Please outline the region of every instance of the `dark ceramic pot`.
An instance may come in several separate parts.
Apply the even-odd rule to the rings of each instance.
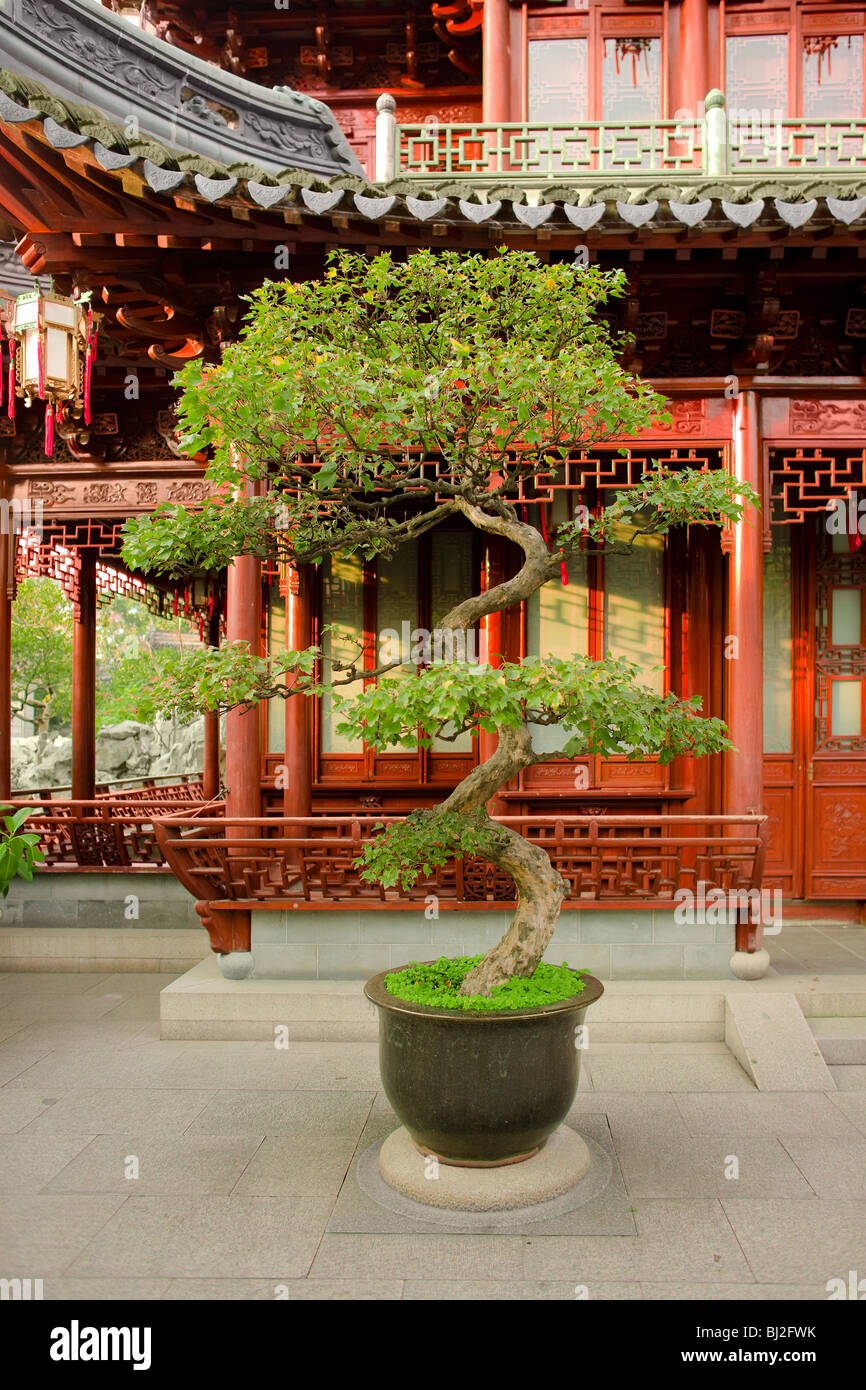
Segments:
[[[579,1079],[580,1048],[576,1044],[576,1028],[583,1022],[587,1007],[603,995],[602,983],[586,974],[584,992],[554,1004],[503,1013],[469,1012],[424,1006],[394,997],[384,987],[385,971],[368,980],[364,993],[379,1010],[380,1070],[386,1097],[418,1148],[451,1164],[488,1166],[520,1161],[535,1154],[562,1122],[574,1101]]]

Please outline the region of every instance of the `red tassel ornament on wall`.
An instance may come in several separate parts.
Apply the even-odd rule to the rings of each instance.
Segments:
[[[9,419],[14,419],[15,415],[15,356],[16,344],[14,340],[10,339],[9,348],[10,352],[10,356],[8,372],[8,397],[7,414]]]
[[[44,451],[47,457],[51,457],[53,453],[54,433],[54,412],[52,403],[50,400],[46,403],[45,416],[44,445]]]
[[[91,341],[88,340],[85,356],[84,373],[84,398],[83,402],[84,410],[84,421],[88,426],[91,422],[91,383],[93,354]]]

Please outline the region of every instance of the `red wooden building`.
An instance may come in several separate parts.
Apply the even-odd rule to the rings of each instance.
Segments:
[[[160,792],[162,809],[203,796],[208,810],[153,831],[153,792],[99,797],[94,786],[94,629],[99,591],[127,592],[198,615],[205,640],[246,640],[257,651],[307,643],[334,617],[374,642],[383,630],[428,625],[452,593],[504,573],[514,557],[460,529],[434,534],[385,565],[341,560],[323,574],[267,573],[250,558],[175,594],[125,572],[118,555],[122,520],[167,499],[194,503],[206,495],[202,461],[180,455],[172,414],[171,371],[191,357],[214,360],[240,327],[243,293],[267,277],[315,278],[329,249],[532,248],[542,261],[575,257],[628,270],[629,290],[615,314],[632,339],[627,362],[672,399],[672,426],[571,460],[566,476],[525,500],[552,527],[578,499],[591,507],[638,479],[648,459],[728,469],[755,485],[763,505],[721,540],[699,528],[642,548],[636,572],[609,556],[573,562],[567,585],[550,585],[535,603],[504,613],[488,636],[511,659],[532,652],[628,653],[661,686],[694,696],[728,721],[738,753],[700,763],[543,762],[504,790],[497,809],[546,842],[573,887],[569,908],[670,909],[680,885],[779,887],[788,902],[866,904],[866,566],[857,525],[866,472],[866,7],[798,0],[615,0],[539,6],[496,0],[456,0],[399,12],[383,0],[243,7],[146,3],[142,31],[123,0],[15,0],[0,13],[0,229],[25,272],[52,277],[60,293],[90,290],[101,317],[91,422],[66,417],[49,458],[35,409],[0,420],[3,491],[8,504],[43,505],[41,531],[0,537],[0,710],[9,708],[9,616],[17,574],[55,574],[75,601],[74,801],[46,804],[46,841],[58,873],[169,863],[197,898],[215,950],[247,952],[257,912],[413,911],[431,891],[455,911],[502,907],[511,892],[484,864],[461,864],[408,901],[363,886],[351,866],[359,839],[376,819],[440,800],[479,756],[472,742],[383,755],[342,739],[327,708],[299,698],[262,712],[229,714],[222,776],[215,720],[209,730],[203,785]],[[0,731],[0,795],[10,795],[8,721]],[[761,944],[755,923],[737,929],[742,950]]]

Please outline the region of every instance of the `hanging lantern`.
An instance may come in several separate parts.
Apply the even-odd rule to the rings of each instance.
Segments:
[[[73,414],[83,413],[86,425],[90,423],[90,376],[96,348],[96,323],[89,305],[84,299],[67,298],[52,292],[37,291],[18,296],[7,329],[10,341],[9,392],[9,414],[14,415],[14,395],[22,397],[27,408],[37,399],[45,402],[45,452],[49,457],[53,451],[54,425],[67,405]]]

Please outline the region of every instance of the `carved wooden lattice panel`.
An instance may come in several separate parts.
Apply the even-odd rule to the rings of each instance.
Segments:
[[[268,905],[283,898],[322,907],[337,901],[409,903],[434,894],[449,904],[489,905],[514,901],[515,891],[511,878],[489,862],[475,858],[444,866],[428,879],[419,879],[409,891],[364,882],[354,861],[377,822],[372,818],[319,817],[284,823],[275,818],[242,826],[251,839],[227,837],[227,828],[215,817],[207,827],[193,818],[164,823],[173,865],[191,892],[198,883],[203,897]],[[544,848],[569,885],[568,902],[651,903],[671,900],[677,888],[704,883],[724,888],[751,888],[760,882],[765,818],[750,816],[722,825],[725,819],[666,817],[598,819],[591,817],[512,817],[506,822]],[[263,831],[272,838],[269,844],[258,838]]]
[[[820,537],[816,581],[815,681],[815,752],[866,752],[866,718],[863,711],[866,698],[866,566],[862,546],[851,549],[845,537],[841,537],[846,549],[833,550],[832,537],[825,532]]]
[[[866,487],[866,450],[804,448],[792,450],[772,450],[770,458],[770,485],[769,508],[773,525],[803,523],[808,514],[826,513],[828,503],[837,498],[846,498],[851,491]]]
[[[145,604],[150,611],[161,616],[182,616],[197,623],[202,638],[205,623],[213,614],[214,596],[208,593],[197,600],[190,586],[167,584],[161,587],[131,575],[120,561],[124,520],[90,518],[69,520],[43,519],[38,528],[25,529],[18,537],[15,565],[16,577],[49,577],[58,581],[72,605],[76,621],[80,620],[80,579],[83,549],[97,555],[96,576],[97,602],[106,602],[117,596],[130,598]]]

